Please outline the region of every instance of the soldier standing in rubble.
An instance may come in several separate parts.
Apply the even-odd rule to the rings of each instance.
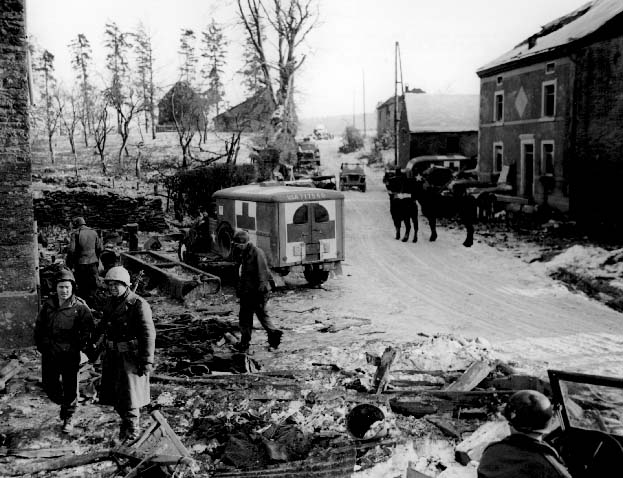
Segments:
[[[60,417],[63,423],[62,428],[63,433],[70,433],[74,428],[73,417],[78,403],[78,379],[81,350],[91,356],[93,325],[93,319],[90,309],[83,300],[75,295],[75,278],[70,270],[64,269],[55,277],[56,295],[49,298],[43,305],[36,320],[34,332],[37,349],[42,355],[42,377],[43,387],[50,399],[61,406]]]
[[[105,280],[110,296],[104,307],[102,325],[104,333],[104,354],[102,360],[102,372],[100,396],[100,404],[113,405],[121,418],[119,439],[133,441],[138,438],[140,429],[140,408],[150,402],[150,374],[153,368],[156,333],[149,304],[130,289],[131,282],[129,273],[123,266],[114,266],[106,273]]]
[[[78,291],[78,295],[86,301],[90,306],[94,306],[94,298],[98,285],[98,276],[99,258],[102,251],[102,243],[100,238],[96,231],[86,226],[85,218],[81,217],[76,217],[73,221],[73,225],[76,230],[71,235],[67,258],[67,263],[73,268],[76,279]]]
[[[478,469],[478,478],[572,478],[556,450],[543,440],[544,434],[549,430],[554,414],[550,400],[546,396],[539,392],[531,390],[521,390],[512,395],[505,409],[504,414],[508,421],[511,428],[511,435],[500,441],[490,444],[483,453]]]
[[[267,333],[269,346],[274,349],[279,348],[283,332],[275,327],[266,309],[270,291],[270,273],[264,252],[250,242],[248,232],[239,229],[234,235],[233,242],[237,250],[241,266],[237,293],[240,299],[239,324],[241,335],[241,342],[235,347],[239,352],[246,353],[249,347],[252,335],[253,323],[253,316],[256,315]]]

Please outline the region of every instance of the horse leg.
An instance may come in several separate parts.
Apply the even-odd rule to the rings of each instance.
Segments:
[[[417,243],[418,237],[418,208],[417,203],[413,200],[412,208],[410,216],[410,219],[413,223],[414,234],[413,239],[413,243]]]
[[[409,217],[405,215],[404,221],[405,227],[405,233],[402,239],[402,242],[407,242],[410,234],[411,227]]]
[[[429,225],[431,231],[430,242],[434,242],[437,238],[436,221],[436,216],[432,214],[428,216]]]

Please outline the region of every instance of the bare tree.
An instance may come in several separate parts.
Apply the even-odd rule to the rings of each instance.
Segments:
[[[140,24],[135,34],[136,42],[137,64],[137,72],[139,76],[140,87],[143,97],[144,108],[145,130],[148,131],[149,122],[151,122],[151,129],[152,139],[156,139],[155,101],[155,88],[153,76],[154,70],[154,61],[152,43],[152,37],[142,24]]]
[[[58,90],[55,95],[55,99],[57,103],[61,124],[67,136],[70,146],[74,161],[75,176],[78,177],[78,162],[75,141],[75,134],[77,125],[80,119],[77,95],[73,92],[63,92]]]
[[[251,43],[257,54],[267,88],[276,106],[275,119],[277,134],[293,138],[296,132],[295,108],[293,98],[294,76],[305,60],[305,55],[300,55],[301,44],[315,25],[318,17],[317,10],[314,6],[314,0],[237,0],[239,16]],[[276,78],[272,78],[274,71]]]
[[[201,73],[204,80],[207,80],[208,87],[206,93],[208,104],[215,107],[215,114],[219,115],[219,105],[223,100],[224,94],[222,77],[224,73],[223,68],[225,64],[226,50],[227,42],[223,34],[223,28],[213,20],[206,31],[202,32],[202,51],[201,56],[205,59],[206,63]]]
[[[262,92],[266,87],[264,75],[262,74],[261,60],[250,37],[247,35],[245,39],[243,54],[243,67],[238,72],[243,78],[242,82],[245,87],[246,91],[249,96],[255,96]]]
[[[171,97],[167,98],[170,102],[172,116],[176,128],[183,157],[182,162],[182,167],[185,168],[193,158],[190,149],[191,142],[197,130],[197,125],[202,117],[202,99],[192,88],[188,83],[180,81],[176,83],[169,93]]]
[[[115,94],[114,90],[110,88],[106,90],[105,95],[109,104],[116,110],[118,121],[118,132],[122,139],[118,154],[118,163],[122,165],[122,155],[125,150],[126,156],[129,156],[127,145],[129,137],[131,123],[137,114],[143,111],[143,103],[136,93],[133,87],[125,88],[123,95]]]
[[[56,131],[58,123],[59,113],[54,104],[54,91],[56,87],[56,81],[54,77],[54,55],[47,50],[44,50],[41,55],[36,70],[41,72],[43,83],[43,97],[44,101],[46,129],[50,159],[52,164],[54,163],[53,137]]]
[[[128,40],[128,34],[120,30],[115,22],[105,24],[105,46],[108,50],[106,56],[106,67],[109,71],[111,75],[110,83],[108,87],[108,96],[114,99],[113,105],[120,105],[124,103],[125,87],[129,82],[128,75],[129,70],[128,55],[131,46]],[[119,111],[115,106],[117,113],[117,130],[121,135],[121,119]]]
[[[108,110],[109,106],[108,102],[104,96],[99,104],[95,105],[94,112],[94,123],[93,132],[96,149],[100,158],[102,168],[102,172],[105,176],[107,172],[105,154],[106,142],[109,134],[113,131],[114,127],[110,123]]]
[[[92,103],[91,94],[93,89],[89,81],[89,70],[92,52],[90,44],[88,40],[84,34],[80,33],[69,45],[72,56],[71,61],[72,67],[76,74],[76,79],[80,86],[81,93],[80,120],[83,131],[83,136],[85,147],[88,147],[88,134],[91,129]]]
[[[196,75],[196,66],[198,61],[195,50],[196,37],[194,31],[189,29],[182,29],[180,39],[180,46],[178,52],[181,56],[180,75],[180,79],[191,85],[194,83]]]

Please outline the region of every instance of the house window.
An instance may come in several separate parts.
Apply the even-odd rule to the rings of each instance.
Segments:
[[[542,89],[542,117],[554,117],[556,112],[556,79],[551,81],[543,82]]]
[[[504,92],[500,91],[495,93],[494,106],[494,122],[499,122],[503,121],[504,115]]]
[[[544,141],[541,143],[542,153],[542,173],[554,175],[554,141]]]
[[[551,62],[546,64],[546,73],[549,74],[554,73],[555,71],[555,63],[553,62]]]
[[[497,173],[502,170],[503,162],[503,142],[497,142],[493,144],[493,173]]]
[[[496,82],[497,80],[497,85],[501,85],[503,82],[503,78],[502,76],[498,76]]]

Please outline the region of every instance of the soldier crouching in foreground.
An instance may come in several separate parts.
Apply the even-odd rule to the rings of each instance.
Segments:
[[[62,270],[55,278],[57,296],[48,299],[43,305],[36,320],[34,333],[37,349],[42,355],[42,377],[43,387],[50,399],[61,406],[60,417],[63,422],[62,433],[70,433],[73,429],[73,416],[77,408],[80,358],[81,350],[90,356],[92,348],[93,318],[90,310],[85,301],[75,295],[75,278],[70,270]]]
[[[572,478],[556,450],[543,440],[544,434],[549,430],[554,413],[549,399],[541,393],[533,390],[521,390],[512,395],[505,409],[504,414],[511,427],[511,435],[500,441],[490,444],[483,453],[478,470],[478,478]]]
[[[279,348],[283,332],[275,327],[266,310],[266,305],[269,298],[270,288],[269,280],[270,274],[264,252],[249,241],[249,234],[243,230],[239,230],[234,234],[233,242],[238,251],[241,264],[239,281],[237,292],[240,299],[239,324],[241,335],[241,342],[234,348],[243,354],[247,352],[251,341],[253,326],[253,315],[256,315],[267,333],[269,346],[274,349]]]
[[[104,306],[102,323],[105,347],[102,362],[102,372],[100,396],[100,404],[113,405],[121,418],[119,439],[133,441],[139,437],[140,408],[150,403],[150,384],[149,377],[153,367],[156,334],[150,304],[130,290],[130,274],[123,266],[111,267],[104,279],[111,295]]]

